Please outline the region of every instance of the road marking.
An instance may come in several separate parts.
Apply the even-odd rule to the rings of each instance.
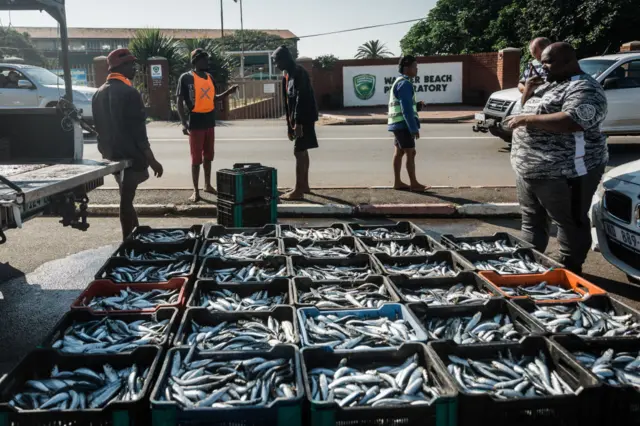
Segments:
[[[318,138],[319,141],[333,141],[356,140],[393,140],[393,137],[344,137],[342,138]],[[284,138],[215,138],[216,141],[288,141]],[[479,137],[450,137],[420,137],[420,140],[457,140],[480,139],[499,139],[493,136]],[[156,138],[150,137],[150,141],[186,141],[186,138],[181,139],[175,138]]]

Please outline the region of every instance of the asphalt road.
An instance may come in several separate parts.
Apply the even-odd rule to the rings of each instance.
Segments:
[[[24,355],[42,341],[68,309],[70,305],[92,280],[94,275],[116,248],[120,237],[119,222],[114,218],[92,218],[89,230],[85,233],[61,227],[55,218],[40,218],[32,220],[21,230],[12,230],[7,233],[8,242],[0,247],[0,314],[2,325],[0,332],[0,376],[11,368]],[[640,307],[640,287],[628,284],[623,274],[606,262],[599,253],[590,252],[585,269],[585,277],[635,307]],[[477,220],[434,220],[414,221],[435,237],[447,233],[461,236],[470,235],[489,235],[501,231],[517,233],[520,221],[514,220],[481,221]],[[204,223],[208,219],[182,218],[143,219],[144,224],[156,227],[185,227],[197,223]],[[329,220],[312,220],[313,224],[328,224],[335,221]],[[553,239],[549,252],[556,250],[556,243]],[[294,220],[290,223],[309,223],[309,221]]]
[[[470,123],[456,124],[423,124],[418,146],[417,169],[418,178],[423,184],[449,186],[514,185],[514,175],[510,165],[507,144],[491,135],[472,132]],[[363,126],[317,126],[320,148],[311,151],[311,187],[387,186],[392,184],[391,158],[393,153],[393,142],[384,125]],[[291,187],[294,182],[294,166],[292,143],[286,139],[286,130],[282,120],[254,120],[220,123],[216,129],[216,157],[213,169],[227,168],[238,162],[258,162],[278,169],[279,187]],[[141,187],[152,188],[191,188],[190,163],[188,141],[177,124],[152,123],[147,127],[154,153],[164,167],[165,173],[162,179],[151,178]],[[640,138],[611,138],[611,165],[617,165],[640,158]],[[89,141],[85,144],[85,158],[101,159],[96,143]],[[108,177],[105,187],[115,187],[115,181]]]

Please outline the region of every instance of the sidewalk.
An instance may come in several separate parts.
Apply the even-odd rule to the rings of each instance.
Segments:
[[[325,111],[321,112],[321,116],[327,119],[331,119],[333,122],[328,124],[387,124],[387,111],[386,107],[376,107],[374,108],[350,108],[333,111]],[[452,123],[470,120],[474,118],[474,114],[482,110],[481,106],[453,105],[428,105],[425,111],[419,112],[420,123]]]

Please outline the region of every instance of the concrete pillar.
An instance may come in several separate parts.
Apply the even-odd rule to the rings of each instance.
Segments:
[[[169,68],[167,59],[160,57],[152,57],[147,59],[147,86],[149,93],[149,115],[154,118],[161,120],[170,120],[171,116],[170,94],[169,83]]]
[[[517,87],[520,75],[520,62],[521,50],[517,48],[506,48],[498,51],[497,76],[501,89]]]
[[[620,49],[621,52],[640,51],[640,41],[632,41],[622,45]]]
[[[93,62],[95,87],[99,87],[103,85],[106,81],[109,72],[108,71],[107,57],[105,56],[94,57]]]

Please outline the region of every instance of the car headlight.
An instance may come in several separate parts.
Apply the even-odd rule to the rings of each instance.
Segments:
[[[640,227],[640,204],[638,204],[635,209],[634,218],[635,222],[637,227]]]
[[[511,110],[510,115],[517,115],[521,113],[522,107],[520,99],[519,99],[514,102],[514,105]]]

